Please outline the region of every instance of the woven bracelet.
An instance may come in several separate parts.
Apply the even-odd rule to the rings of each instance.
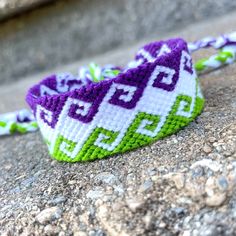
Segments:
[[[49,76],[29,90],[26,99],[32,110],[45,142],[48,146],[50,155],[57,160],[69,162],[86,161],[103,158],[114,154],[121,153],[149,144],[157,140],[172,134],[190,123],[203,109],[204,101],[195,69],[200,72],[217,68],[223,65],[231,63],[235,60],[236,52],[236,35],[221,36],[217,39],[207,38],[189,45],[182,39],[178,38],[148,44],[139,50],[134,61],[130,62],[126,68],[108,66],[101,68],[94,64],[80,69],[78,77],[68,73]],[[220,50],[218,54],[198,62],[193,66],[189,52],[210,46]],[[22,131],[34,131],[36,127],[33,119],[28,119],[32,129]]]

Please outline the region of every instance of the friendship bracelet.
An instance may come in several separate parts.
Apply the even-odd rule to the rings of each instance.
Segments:
[[[60,76],[50,76],[30,89],[26,99],[34,113],[41,132],[49,148],[50,153],[56,160],[71,162],[92,160],[131,150],[148,144],[173,133],[190,123],[202,110],[204,101],[185,41],[181,39],[173,39],[166,41],[155,42],[145,46],[137,53],[135,61],[130,63],[136,67],[121,69],[118,75],[112,78],[105,78],[99,82],[87,79],[75,79],[72,75]]]
[[[17,119],[17,113],[13,113],[7,118],[3,115],[0,119],[0,135],[17,131],[22,133],[36,130],[38,125],[45,141],[48,146],[50,155],[57,160],[71,162],[99,159],[115,154],[125,152],[146,145],[176,132],[188,124],[201,113],[204,103],[204,99],[202,95],[195,69],[200,73],[232,63],[236,56],[236,33],[226,36],[222,36],[216,39],[208,38],[188,44],[181,38],[147,44],[139,50],[134,61],[130,62],[126,68],[122,68],[109,65],[101,68],[94,63],[80,69],[78,76],[67,73],[50,76],[31,88],[28,93],[26,99],[34,114],[36,121],[29,112],[24,118]],[[213,47],[221,50],[218,54],[206,59],[200,60],[193,66],[191,57],[189,53],[205,47]]]

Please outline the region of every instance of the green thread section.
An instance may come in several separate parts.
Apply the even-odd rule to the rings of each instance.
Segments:
[[[103,148],[96,145],[95,144],[101,134],[104,138],[100,141],[105,144],[110,145],[114,142],[119,134],[119,132],[115,132],[101,128],[96,128],[90,136],[84,145],[81,150],[74,159],[69,158],[69,157],[60,151],[60,146],[62,142],[66,140],[68,143],[72,142],[66,139],[61,136],[59,136],[56,142],[56,146],[54,150],[53,156],[57,159],[71,162],[82,161],[91,161],[95,159],[99,159],[116,153],[123,152],[139,147],[151,142],[153,138],[142,134],[136,133],[136,131],[140,125],[143,120],[147,120],[153,123],[147,124],[144,128],[150,131],[154,131],[159,123],[160,117],[158,116],[148,114],[144,112],[140,112],[136,117],[134,121],[127,131],[125,136],[120,143],[113,151],[109,151]]]
[[[176,132],[180,129],[188,124],[191,120],[188,118],[183,116],[177,115],[177,113],[179,109],[182,102],[185,104],[183,111],[185,112],[189,112],[191,107],[192,99],[192,97],[187,96],[183,95],[179,95],[176,100],[173,106],[169,115],[168,116],[164,125],[160,131],[158,135],[158,138],[162,138],[167,136]]]
[[[16,124],[15,131],[17,131],[22,134],[26,133],[27,132],[27,128],[18,124]]]
[[[103,128],[96,128],[93,132],[89,137],[88,139],[74,159],[71,159],[66,153],[62,152],[60,148],[63,142],[66,142],[70,148],[70,151],[74,149],[76,145],[76,143],[67,139],[60,135],[57,139],[56,142],[52,156],[56,159],[60,161],[74,162],[81,161],[89,161],[100,158],[104,158],[106,156],[110,155],[111,152],[98,146],[94,144],[100,135],[104,135],[104,138],[102,139],[102,143],[109,145],[113,143],[116,139],[119,133],[120,132],[114,132],[107,130]]]
[[[150,124],[147,124],[144,128],[152,132],[156,129],[160,120],[160,116],[150,114],[143,112],[139,112],[136,116],[133,122],[129,128],[128,129],[124,137],[121,142],[114,151],[114,153],[123,152],[137,148],[141,146],[143,146],[153,141],[154,138],[151,137],[146,135],[142,134],[136,132],[137,130],[140,126],[142,122],[146,120],[150,122]]]
[[[104,77],[101,75],[101,71],[100,67],[96,64],[95,63],[91,63],[90,65],[89,63],[88,69],[89,67],[89,72],[91,76],[93,81],[96,82],[100,82],[98,81],[104,80]]]
[[[8,122],[0,121],[0,127],[3,127],[4,128],[8,126],[8,129],[10,134],[13,134],[17,132],[21,134],[24,134],[28,132],[36,130],[38,127],[37,121],[36,123],[35,121],[28,123],[22,123],[12,122]]]
[[[88,67],[88,71],[91,77],[92,81],[97,82],[104,80],[106,78],[111,78],[117,76],[120,72],[120,70],[116,69],[105,68],[101,68],[101,67],[94,63],[90,63]]]
[[[206,67],[205,62],[206,62],[209,60],[205,58],[205,59],[198,60],[195,64],[194,66],[196,70],[200,72],[201,71],[203,71]]]
[[[220,52],[219,52],[215,58],[217,60],[223,63],[225,63],[228,58],[233,58],[233,53],[224,51],[225,52],[222,51]]]
[[[105,144],[110,145],[114,142],[119,134],[119,132],[115,132],[101,128],[95,128],[95,129],[90,136],[86,142],[83,146],[81,150],[76,157],[75,160],[76,161],[80,160],[81,161],[90,161],[96,159],[104,158],[106,156],[110,155],[112,152],[95,145],[96,140],[100,137],[98,136],[101,135],[105,137],[100,141]]]
[[[0,127],[6,127],[7,125],[7,123],[3,121],[0,121]]]
[[[210,57],[211,60],[213,61],[217,61],[221,63],[223,66],[227,61],[227,59],[231,59],[235,56],[234,55],[232,52],[228,51],[219,51],[217,55],[215,56]],[[212,63],[209,59],[209,58],[203,58],[205,59],[198,60],[195,64],[194,66],[197,71],[197,72],[201,72],[208,68],[215,68],[214,63],[212,65]]]
[[[38,126],[37,122],[32,122],[31,121],[30,126],[34,128],[38,128]]]
[[[52,156],[53,157],[58,160],[60,161],[73,162],[73,159],[70,157],[68,153],[74,152],[73,151],[77,143],[65,138],[61,135],[59,135],[56,140]],[[63,148],[64,150],[64,151],[62,150]]]
[[[120,70],[117,70],[113,69],[115,70],[110,69],[106,69],[104,73],[105,76],[108,77],[113,77],[117,76],[120,72]]]
[[[157,140],[165,137],[175,133],[184,127],[196,118],[202,111],[204,107],[204,103],[205,101],[204,99],[199,97],[198,95],[200,91],[199,83],[199,79],[197,77],[196,79],[196,97],[194,103],[194,107],[192,113],[190,117],[186,117],[178,115],[177,112],[179,109],[181,102],[185,103],[184,109],[182,109],[186,112],[189,112],[191,107],[192,99],[192,97],[184,95],[179,95],[171,109],[171,111],[168,116],[162,128],[157,136]]]
[[[11,124],[10,125],[9,131],[11,135],[12,134],[16,132],[17,128],[17,124],[16,123],[13,123]]]

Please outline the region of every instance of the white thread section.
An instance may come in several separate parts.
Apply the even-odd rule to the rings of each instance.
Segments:
[[[137,54],[143,56],[148,62],[152,62],[156,60],[156,58],[155,58],[147,51],[143,49],[140,49]]]
[[[157,57],[159,57],[163,55],[167,54],[171,52],[171,49],[165,44],[160,48],[161,49],[156,52],[157,53]]]

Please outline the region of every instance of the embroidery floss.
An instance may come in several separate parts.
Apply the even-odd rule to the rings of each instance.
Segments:
[[[95,74],[99,77],[102,73],[91,73],[92,78],[87,77],[78,79],[69,76],[59,77],[55,75],[47,78],[30,89],[26,99],[33,111],[42,134],[48,145],[50,153],[56,160],[71,162],[92,160],[131,150],[145,145],[176,132],[194,119],[202,111],[204,100],[198,82],[197,76],[193,67],[191,58],[185,41],[181,39],[173,39],[169,40],[151,43],[143,47],[137,54],[135,60],[139,65],[133,68],[128,67],[120,70],[119,74],[110,78],[102,76],[102,79],[94,79]]]

